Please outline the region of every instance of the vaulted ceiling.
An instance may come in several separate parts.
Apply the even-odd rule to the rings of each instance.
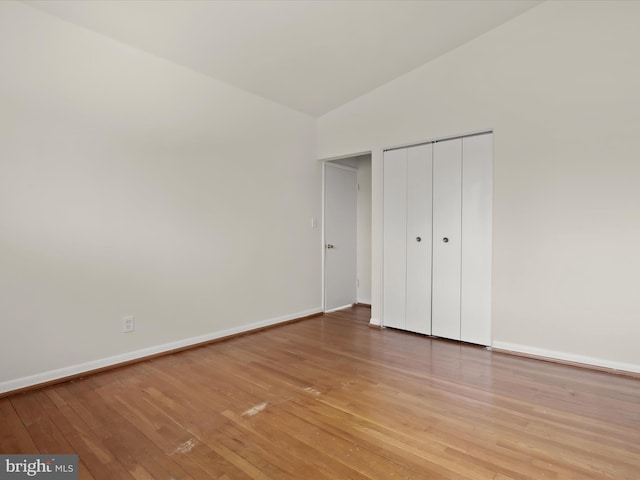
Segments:
[[[26,0],[30,5],[98,33],[310,115],[319,116],[398,77],[495,28],[540,3],[536,0],[332,1],[302,1],[247,0],[243,1],[167,0]]]

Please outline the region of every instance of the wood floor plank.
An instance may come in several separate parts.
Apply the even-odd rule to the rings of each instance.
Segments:
[[[331,457],[322,455],[305,441],[307,435],[303,435],[301,440],[299,431],[292,429],[285,421],[277,424],[270,424],[262,422],[256,422],[252,415],[248,417],[229,411],[224,411],[224,415],[234,422],[237,427],[247,431],[255,437],[259,437],[270,443],[272,450],[276,450],[287,456],[291,462],[295,464],[302,473],[298,478],[311,478],[320,480],[324,478],[336,479],[343,478],[358,480],[367,478],[348,466]]]
[[[389,420],[388,415],[381,417],[376,421],[370,416],[362,417],[357,412],[353,413],[334,406],[325,397],[317,398],[316,406],[302,401],[297,410],[301,416],[306,412],[306,418],[311,418],[314,423],[318,421],[344,430],[344,434],[355,436],[359,444],[368,444],[385,447],[386,455],[396,456],[400,463],[412,463],[420,466],[419,472],[429,468],[442,477],[452,476],[452,470],[439,469],[440,466],[455,465],[460,452],[477,451],[480,458],[499,457],[501,465],[514,468],[520,466],[523,459],[508,458],[491,448],[491,444],[485,439],[481,441],[477,435],[466,435],[454,429],[447,429],[443,432],[437,432],[433,427],[425,432],[418,421],[413,425],[401,425]],[[516,473],[517,469],[509,472],[512,478],[522,478]],[[547,472],[537,472],[538,479],[547,476]],[[308,412],[318,413],[321,417],[317,419]],[[501,466],[498,470],[508,472],[508,468]],[[439,463],[434,463],[435,458],[440,458]],[[455,450],[451,450],[450,445],[455,445]]]
[[[483,472],[476,472],[470,476],[457,473],[447,467],[447,462],[444,458],[445,446],[432,442],[421,442],[419,438],[407,436],[400,437],[395,431],[387,429],[380,424],[375,424],[341,411],[325,404],[321,401],[311,401],[307,400],[289,403],[286,407],[287,411],[305,421],[332,434],[353,446],[348,451],[367,452],[374,453],[385,459],[385,463],[389,463],[392,471],[387,473],[385,477],[392,478],[397,474],[401,478],[411,478],[417,475],[430,476],[440,478],[475,478]],[[316,414],[309,415],[310,411]]]
[[[11,400],[5,398],[0,400],[0,452],[7,454],[15,454],[37,452],[37,447],[33,441],[22,421],[15,410]]]
[[[82,460],[79,460],[78,465],[78,477],[79,479],[88,480],[95,480],[95,478]]]
[[[12,399],[12,403],[16,411],[23,423],[37,448],[37,453],[66,454],[75,454],[73,447],[69,444],[69,440],[57,427],[46,414],[38,401],[38,397],[43,392],[38,391],[16,397]]]
[[[80,479],[268,480],[391,479],[631,479],[640,479],[640,379],[493,352],[483,348],[394,330],[369,328],[370,308],[350,308],[0,400],[0,452],[5,453],[78,453]]]

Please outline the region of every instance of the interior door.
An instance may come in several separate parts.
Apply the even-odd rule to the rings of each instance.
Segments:
[[[357,255],[357,171],[352,168],[325,162],[325,210],[324,214],[325,242],[325,311],[331,310],[347,306],[356,302]]]
[[[433,157],[433,262],[432,335],[441,337],[460,340],[461,298],[461,220],[462,184],[461,180],[462,168],[462,139],[454,139],[435,143]]]

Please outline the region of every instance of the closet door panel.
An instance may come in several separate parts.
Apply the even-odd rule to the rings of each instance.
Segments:
[[[484,345],[491,345],[491,281],[492,247],[492,178],[493,134],[485,134],[463,138],[462,199],[462,272],[461,295],[461,340]]]
[[[441,337],[460,340],[460,300],[461,278],[461,205],[462,139],[455,139],[435,143],[433,153],[433,265],[432,334]]]
[[[406,329],[406,287],[407,271],[406,267],[407,243],[407,196],[406,192],[407,172],[407,149],[398,149],[384,152],[383,163],[383,284],[383,326]]]
[[[410,331],[426,334],[431,334],[431,277],[432,229],[432,144],[428,144],[408,148],[407,197],[407,260],[406,264],[407,274],[406,329]]]

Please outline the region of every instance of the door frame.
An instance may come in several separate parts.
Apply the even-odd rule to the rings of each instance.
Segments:
[[[329,310],[327,310],[326,287],[327,276],[326,275],[326,247],[327,243],[326,234],[326,202],[327,198],[326,185],[326,168],[336,168],[356,173],[356,179],[358,170],[357,168],[347,166],[332,162],[338,159],[332,159],[323,161],[322,180],[322,229],[321,233],[322,239],[322,304],[323,312],[327,312],[339,309],[344,307],[340,307]],[[355,254],[356,268],[356,278],[357,276],[357,247],[358,243],[357,230],[357,215],[356,217],[356,250]],[[341,157],[341,159],[357,157],[361,155],[351,155],[347,157]],[[357,194],[356,197],[356,213],[358,210],[358,205]],[[356,290],[356,297],[353,302],[357,301],[357,287]]]

